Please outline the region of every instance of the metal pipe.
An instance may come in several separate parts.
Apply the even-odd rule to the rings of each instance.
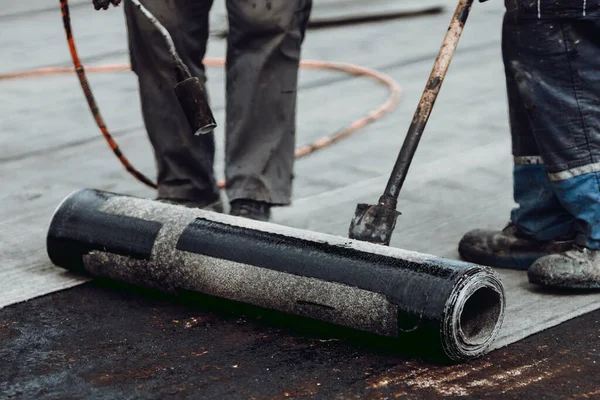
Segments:
[[[383,204],[391,201],[395,209],[395,202],[398,198],[400,191],[408,173],[409,168],[429,118],[456,49],[474,0],[460,0],[436,60],[406,136],[406,138],[392,171],[380,203]]]
[[[160,33],[164,40],[175,67],[176,67],[177,79],[180,81],[191,77],[190,71],[180,57],[173,40],[169,32],[151,12],[137,0],[129,0],[148,20]]]

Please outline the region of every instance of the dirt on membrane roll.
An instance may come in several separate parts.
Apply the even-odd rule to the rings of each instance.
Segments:
[[[63,200],[53,215],[47,238],[47,250],[52,263],[67,269],[173,293],[192,291],[310,318],[400,340],[419,340],[439,349],[452,361],[465,361],[485,354],[498,333],[504,316],[505,298],[503,287],[497,274],[490,268],[345,238],[302,230],[144,199],[83,188]]]

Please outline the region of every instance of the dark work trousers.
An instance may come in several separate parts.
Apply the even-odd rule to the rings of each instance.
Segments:
[[[242,198],[268,202],[275,205],[288,205],[291,200],[295,139],[296,96],[300,53],[311,8],[311,0],[226,0],[229,26],[226,75],[226,166],[227,194],[230,201]],[[220,197],[213,169],[215,147],[213,135],[193,136],[173,90],[175,82],[172,64],[164,41],[156,30],[128,0],[124,3],[128,30],[132,69],[138,75],[143,118],[151,142],[155,151],[158,173],[158,198],[213,202]],[[209,33],[209,14],[213,0],[144,0],[144,4],[168,30],[180,55],[193,75],[206,82],[205,70],[203,64]]]
[[[511,219],[522,231],[540,240],[574,237],[579,245],[600,250],[600,8],[598,0],[505,0],[506,11],[503,29],[503,52],[507,84],[514,159],[514,197],[518,205],[512,212]]]

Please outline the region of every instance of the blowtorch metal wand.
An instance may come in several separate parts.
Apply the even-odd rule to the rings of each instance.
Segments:
[[[396,210],[398,197],[419,142],[429,118],[456,49],[474,0],[459,0],[457,7],[445,36],[444,40],[417,108],[403,144],[383,194],[376,205],[358,204],[349,229],[349,238],[385,245],[389,245],[399,212]]]
[[[188,68],[179,55],[177,51],[173,40],[167,29],[163,26],[153,14],[137,0],[130,0],[132,3],[148,20],[160,33],[164,39],[172,59],[177,83],[174,87],[174,89],[188,121],[195,135],[205,134],[213,131],[217,125],[208,102],[208,98],[200,79],[192,76]]]

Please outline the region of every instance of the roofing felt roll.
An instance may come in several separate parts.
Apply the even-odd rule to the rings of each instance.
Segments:
[[[484,355],[495,338],[503,321],[505,301],[504,290],[497,274],[486,267],[354,240],[163,203],[155,201],[88,189],[73,192],[59,205],[52,218],[47,237],[47,250],[52,263],[67,269],[173,293],[192,291],[310,318],[400,340],[418,340],[440,349],[450,360],[463,361]]]

